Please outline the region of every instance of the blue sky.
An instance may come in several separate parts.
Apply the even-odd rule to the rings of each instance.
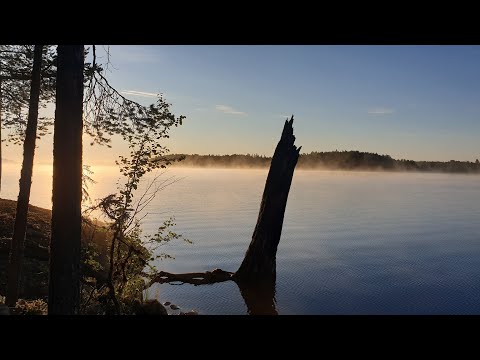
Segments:
[[[186,124],[172,133],[171,149],[177,152],[195,153],[252,153],[271,154],[286,115],[294,114],[297,143],[303,145],[304,151],[320,151],[354,149],[390,154],[398,158],[442,160],[456,159],[471,160],[480,157],[480,148],[477,144],[480,125],[480,47],[447,46],[256,46],[115,46],[111,47],[112,61],[118,70],[110,75],[117,88],[150,93],[163,92],[175,111],[187,116]],[[136,100],[149,100],[137,95]]]
[[[250,46],[110,46],[111,60],[115,68],[107,75],[113,85],[134,100],[147,104],[155,100],[150,94],[162,93],[173,106],[174,113],[188,116],[184,125],[172,131],[171,138],[167,143],[172,152],[191,153],[255,153],[272,155],[286,116],[294,114],[296,142],[304,151],[357,150],[389,154],[396,158],[406,158],[416,160],[474,160],[480,157],[479,135],[480,127],[480,46]],[[86,156],[98,156],[98,150],[86,149]],[[101,152],[113,155],[116,150]]]

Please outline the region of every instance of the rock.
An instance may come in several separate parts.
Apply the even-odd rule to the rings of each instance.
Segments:
[[[193,310],[186,312],[185,315],[198,315],[198,312],[194,310]]]
[[[164,302],[163,304],[164,306],[168,306],[172,303],[168,301],[166,302]]]
[[[139,307],[136,313],[136,315],[168,315],[167,311],[163,305],[156,300],[148,300],[139,306]]]
[[[179,315],[187,315],[183,312],[180,312]]]
[[[170,307],[172,310],[178,310],[179,308],[177,305],[173,304],[171,304]]]

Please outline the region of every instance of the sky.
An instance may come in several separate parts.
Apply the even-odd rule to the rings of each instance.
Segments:
[[[480,46],[280,46],[276,45],[268,46],[199,46],[117,46],[110,46],[111,68],[107,75],[111,83],[127,97],[144,104],[154,102],[156,93],[163,93],[176,115],[186,115],[183,125],[170,131],[171,138],[165,143],[173,153],[223,154],[242,153],[272,155],[287,116],[294,115],[294,130],[297,145],[302,145],[302,152],[344,150],[355,150],[388,154],[397,159],[448,161],[452,159],[473,161],[480,156],[478,136],[480,130]],[[119,141],[115,141],[112,149],[85,146],[85,163],[112,164],[118,153],[127,147]],[[37,153],[39,162],[51,162],[51,136],[40,141]],[[16,159],[21,149],[13,150],[10,146],[4,154],[5,158]],[[48,110],[53,112],[53,104]]]

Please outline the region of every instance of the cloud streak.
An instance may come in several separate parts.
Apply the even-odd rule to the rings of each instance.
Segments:
[[[156,97],[160,94],[154,93],[146,92],[131,90],[124,90],[120,92],[125,95],[137,96],[144,97]]]
[[[229,106],[225,105],[216,105],[215,107],[217,111],[219,111],[227,114],[236,115],[247,115],[245,112],[239,111]]]
[[[368,114],[379,115],[389,115],[394,113],[395,112],[394,109],[381,107],[377,107],[379,108],[373,108],[369,110],[368,109]]]
[[[113,55],[112,59],[118,59],[115,61],[120,61],[129,63],[140,64],[147,64],[163,62],[166,56],[165,52],[159,51],[154,47],[150,46],[140,46],[136,45],[132,46],[120,45],[110,45],[110,51]]]

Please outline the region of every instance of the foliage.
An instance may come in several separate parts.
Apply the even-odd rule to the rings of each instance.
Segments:
[[[99,64],[96,57],[95,46],[85,49],[85,58],[89,56],[90,49],[93,53],[93,62],[85,62],[84,77],[84,131],[92,137],[92,143],[110,146],[111,136],[118,134],[128,141],[134,138],[136,132],[142,132],[150,126],[152,121],[163,126],[164,132],[157,132],[163,137],[168,137],[166,129],[181,124],[184,116],[176,118],[169,110],[169,105],[160,95],[158,102],[147,107],[126,98],[110,85],[105,77],[105,73],[109,65],[109,57],[106,64]],[[10,130],[10,136],[4,140],[16,144],[22,144],[25,132],[28,110],[31,72],[33,64],[33,45],[0,45],[0,67],[2,114],[2,127]],[[55,98],[56,58],[57,60],[56,46],[44,46],[44,53],[42,57],[42,83],[40,97],[40,106],[45,107],[47,103]],[[38,137],[48,133],[49,126],[53,123],[51,118],[40,117],[38,125]],[[155,147],[151,150],[162,152],[161,147]]]
[[[160,174],[154,178],[138,201],[133,201],[134,188],[129,176],[125,185],[119,188],[119,193],[110,195],[102,199],[88,210],[100,209],[102,213],[108,220],[109,225],[103,228],[110,244],[110,252],[107,256],[110,261],[107,277],[104,281],[97,275],[91,279],[84,278],[82,294],[84,313],[113,313],[132,314],[144,300],[142,294],[145,289],[145,284],[158,270],[150,263],[154,260],[172,258],[169,254],[159,252],[159,248],[174,240],[182,239],[187,242],[191,242],[172,230],[175,225],[173,217],[165,220],[155,234],[142,236],[141,219],[148,214],[141,214],[146,205],[153,200],[158,191],[177,181],[171,178],[159,181]],[[83,262],[91,268],[100,267],[101,262],[95,259],[95,252],[85,248]]]
[[[23,144],[27,120],[30,92],[30,83],[33,64],[33,45],[0,45],[0,60],[1,96],[0,100],[2,104],[2,127],[10,130],[10,136],[2,141],[6,141],[17,145]],[[44,46],[42,58],[42,78],[40,96],[40,106],[45,107],[48,102],[52,100],[55,96],[56,54],[56,46]],[[40,117],[38,123],[38,137],[48,134],[49,126],[53,123],[51,118],[45,117]]]
[[[91,202],[91,198],[88,189],[91,184],[95,184],[96,182],[92,177],[94,173],[91,169],[89,165],[83,165],[82,184],[82,203]]]
[[[90,236],[95,236],[97,243],[105,242],[111,245],[109,254],[105,246],[98,247],[94,241],[84,241],[82,249],[82,267],[81,271],[83,275],[81,290],[81,312],[85,314],[99,314],[112,313],[133,314],[144,299],[142,295],[146,282],[157,270],[150,262],[156,259],[172,258],[167,253],[159,253],[158,248],[173,240],[180,239],[191,242],[170,229],[175,225],[173,218],[167,219],[159,228],[155,234],[142,236],[141,223],[138,217],[141,212],[123,207],[126,202],[118,201],[122,196],[111,195],[102,199],[94,206],[87,210],[101,209],[104,215],[109,221],[108,225],[97,221],[89,221],[90,226],[84,228],[89,234],[83,233],[82,238],[86,239]],[[162,186],[157,186],[150,195],[148,202],[154,199],[153,195],[160,190]],[[117,310],[113,301],[113,295],[118,303],[120,311]],[[174,181],[163,180],[163,188]],[[109,282],[113,285],[114,293],[109,289]],[[139,210],[138,201],[134,207]],[[152,182],[158,181],[158,176]],[[110,259],[114,261],[109,263]]]
[[[40,299],[30,300],[19,299],[16,304],[15,308],[15,312],[20,315],[46,315],[48,311],[48,304],[44,301]]]
[[[175,117],[170,111],[171,104],[167,103],[160,93],[157,102],[148,106],[144,106],[125,97],[109,84],[106,78],[106,72],[110,64],[109,53],[107,49],[107,64],[101,64],[97,63],[96,47],[92,45],[92,62],[85,62],[84,122],[85,132],[92,137],[92,144],[98,144],[110,146],[111,136],[116,135],[122,136],[124,140],[130,142],[132,149],[141,142],[144,144],[143,151],[150,151],[155,156],[161,156],[167,150],[154,140],[169,137],[168,130],[173,126],[181,125],[186,116]],[[91,48],[86,48],[86,56],[89,52]],[[167,161],[165,158],[159,161]]]
[[[126,98],[108,84],[105,76],[106,66],[97,64],[95,47],[92,47],[92,62],[86,64],[86,83],[84,109],[84,129],[92,138],[92,145],[97,144],[109,146],[112,135],[119,135],[128,142],[130,151],[129,156],[121,155],[116,163],[125,180],[124,184],[118,186],[118,193],[108,195],[89,208],[86,213],[92,213],[99,210],[108,224],[103,230],[107,234],[110,247],[108,255],[108,273],[104,281],[96,277],[85,277],[82,286],[82,308],[85,314],[101,310],[104,313],[128,314],[133,312],[143,300],[142,294],[145,286],[145,280],[155,270],[149,262],[157,258],[169,258],[168,254],[156,254],[158,247],[183,237],[170,229],[174,226],[173,218],[166,220],[154,235],[142,237],[141,220],[148,214],[143,214],[144,210],[160,191],[177,180],[171,177],[160,181],[162,173],[156,174],[137,201],[134,196],[143,177],[155,170],[161,169],[182,158],[164,156],[168,151],[159,140],[169,137],[168,132],[171,127],[181,125],[185,116],[176,117],[170,110],[170,106],[160,94],[156,103],[146,107]],[[83,249],[84,262],[94,266],[96,254],[89,249]]]

